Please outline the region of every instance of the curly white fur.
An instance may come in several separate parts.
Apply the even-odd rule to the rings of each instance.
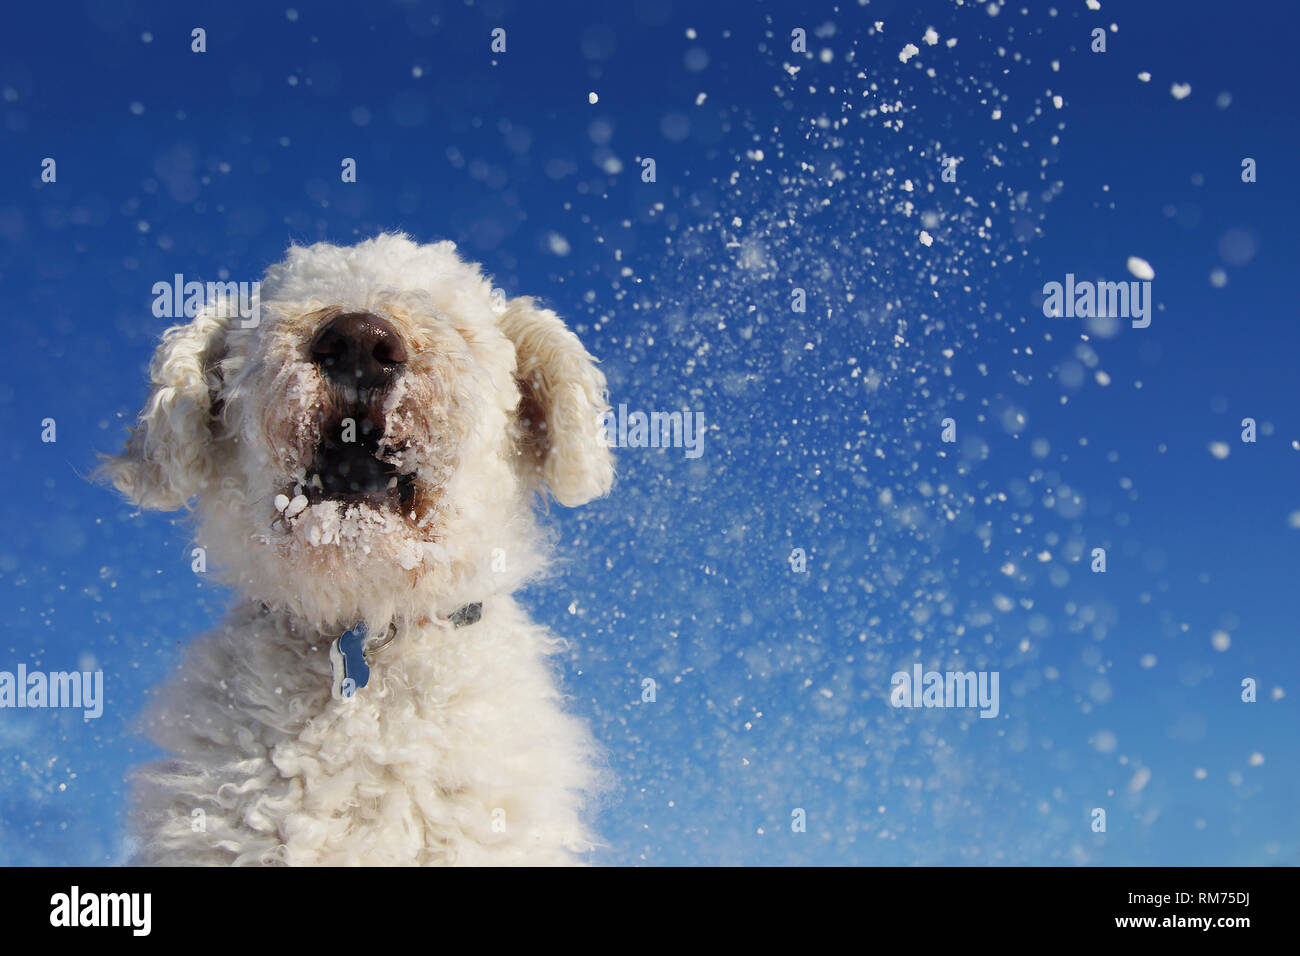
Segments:
[[[153,390],[123,454],[106,460],[104,470],[121,491],[144,508],[194,508],[198,542],[240,599],[222,626],[193,645],[181,669],[155,698],[145,719],[152,737],[175,758],[136,771],[134,820],[139,862],[332,864],[569,863],[593,844],[579,814],[596,781],[593,744],[582,724],[564,713],[545,656],[557,641],[525,615],[509,594],[544,565],[545,541],[530,511],[534,491],[575,507],[610,490],[613,462],[598,424],[607,407],[604,378],[580,342],[558,317],[526,298],[497,302],[478,267],[461,261],[452,243],[418,245],[402,235],[385,234],[352,247],[293,246],[260,286],[260,324],[248,330],[213,307],[167,331],[150,367]],[[414,478],[410,509],[300,497],[322,431],[336,427],[340,396],[311,358],[311,340],[330,318],[349,311],[381,315],[400,334],[410,356],[383,400],[382,461]],[[370,652],[371,683],[348,701],[331,698],[330,643],[358,621],[380,635],[397,626],[392,643]],[[480,623],[455,629],[447,617],[470,602],[483,602]]]

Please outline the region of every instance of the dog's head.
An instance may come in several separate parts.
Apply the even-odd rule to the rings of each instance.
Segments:
[[[530,496],[536,490],[572,507],[606,493],[613,479],[612,456],[597,424],[607,408],[604,377],[577,338],[558,317],[527,298],[498,299],[477,266],[462,262],[450,242],[419,246],[402,235],[383,235],[352,247],[292,247],[284,262],[268,270],[255,305],[256,323],[211,304],[188,323],[167,330],[151,364],[152,392],[123,454],[107,459],[103,467],[118,489],[144,508],[177,509],[193,502],[199,521],[198,543],[207,548],[236,588],[269,604],[282,605],[324,625],[452,608],[511,586],[534,569]]]

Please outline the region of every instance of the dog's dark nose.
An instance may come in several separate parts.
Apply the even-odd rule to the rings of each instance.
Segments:
[[[388,321],[374,314],[361,312],[341,314],[330,321],[319,330],[311,346],[312,359],[336,384],[363,388],[378,388],[390,384],[408,357],[400,336]]]

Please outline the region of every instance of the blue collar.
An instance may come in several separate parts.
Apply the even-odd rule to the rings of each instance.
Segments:
[[[367,632],[366,623],[360,622],[347,630],[330,644],[330,656],[332,671],[332,696],[336,699],[350,699],[370,681],[370,666],[365,657]],[[482,602],[474,602],[458,609],[447,620],[457,629],[478,623],[482,615]],[[392,640],[396,632],[396,625],[392,624],[384,641],[373,650],[379,650]]]

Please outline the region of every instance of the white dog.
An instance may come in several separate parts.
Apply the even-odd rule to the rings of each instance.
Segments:
[[[596,781],[594,746],[581,722],[565,714],[546,659],[558,641],[530,619],[509,595],[544,564],[545,542],[530,512],[534,491],[575,507],[610,490],[613,462],[600,420],[607,409],[605,379],[577,338],[556,315],[525,297],[504,301],[449,242],[421,246],[400,235],[383,235],[352,247],[295,246],[261,283],[257,324],[210,304],[189,323],[168,329],[151,365],[152,394],[123,453],[103,465],[116,487],[143,508],[178,509],[194,501],[197,540],[239,598],[225,623],[193,645],[178,673],[156,695],[145,720],[152,738],[175,757],[136,771],[134,824],[139,862],[201,864],[546,864],[572,862],[593,844],[579,814]]]

